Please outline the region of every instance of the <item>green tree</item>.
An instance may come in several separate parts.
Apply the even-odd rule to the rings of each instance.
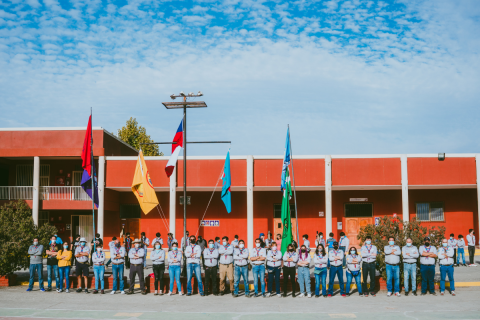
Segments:
[[[424,244],[424,237],[429,236],[431,240],[431,246],[440,247],[445,235],[446,228],[433,226],[429,228],[422,226],[420,221],[415,218],[407,222],[388,216],[383,216],[380,220],[379,225],[369,224],[361,228],[357,238],[363,244],[367,235],[372,236],[372,244],[376,246],[378,250],[378,254],[376,260],[376,268],[380,273],[382,278],[386,280],[386,269],[384,249],[388,244],[388,237],[394,237],[396,245],[401,248],[406,245],[406,239],[411,237],[413,245],[418,248]],[[403,263],[401,257],[400,264],[400,284],[403,284]],[[417,260],[417,280],[421,279],[419,259]]]
[[[28,253],[28,247],[32,244],[34,237],[39,237],[39,243],[47,247],[50,237],[57,232],[56,228],[48,223],[39,228],[33,224],[32,212],[28,205],[25,201],[21,200],[17,202],[12,201],[0,207],[0,276],[8,275],[23,268],[27,268],[29,264]]]
[[[127,121],[125,126],[118,130],[117,136],[123,141],[127,143],[133,147],[138,150],[142,149],[144,156],[163,156],[163,153],[159,151],[158,145],[140,145],[143,143],[149,143],[154,142],[146,132],[146,129],[143,127],[138,125],[136,118],[131,118]]]

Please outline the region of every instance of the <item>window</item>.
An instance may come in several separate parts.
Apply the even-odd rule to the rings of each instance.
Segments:
[[[33,186],[33,165],[29,164],[16,165],[16,186]],[[40,181],[39,179],[40,186],[49,186],[50,165],[46,164],[42,164],[40,167]]]
[[[120,206],[120,218],[123,219],[137,218],[141,218],[141,210],[140,205],[136,204],[123,204],[121,205]]]
[[[274,218],[281,218],[281,204],[274,204]],[[294,204],[290,204],[291,219],[296,217],[295,210],[295,206]]]
[[[345,217],[373,217],[373,204],[371,203],[346,203],[345,206]]]
[[[39,211],[39,218],[38,225],[39,229],[41,227],[45,224],[49,222],[49,212],[47,211]]]
[[[442,202],[433,202],[429,203],[417,203],[416,206],[417,219],[420,221],[444,221],[444,207]]]

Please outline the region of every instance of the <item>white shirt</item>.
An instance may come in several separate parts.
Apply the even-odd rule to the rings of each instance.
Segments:
[[[261,257],[265,257],[265,259],[267,255],[266,250],[265,248],[258,247],[254,247],[256,248],[253,248],[250,257],[252,258]],[[251,264],[254,265],[258,265],[265,264],[265,261],[267,260],[254,260],[256,261],[251,261]]]
[[[294,267],[297,265],[298,259],[298,253],[294,251],[295,252],[285,252],[284,257],[283,255],[284,267]],[[286,261],[291,258],[294,261]]]
[[[281,251],[277,250],[276,251],[270,250],[267,254],[267,266],[273,267],[277,267],[281,266],[282,256],[282,255]]]
[[[234,251],[233,258],[236,266],[246,266],[248,263],[249,250],[246,248],[235,248]]]
[[[185,256],[187,260],[187,264],[191,263],[195,264],[199,264],[200,262],[200,258],[202,253],[201,251],[201,247],[198,245],[190,245],[186,247],[185,252]],[[194,257],[191,257],[192,254],[194,254]]]
[[[469,234],[466,237],[467,241],[467,245],[470,246],[475,246],[475,238],[474,234],[473,236]]]

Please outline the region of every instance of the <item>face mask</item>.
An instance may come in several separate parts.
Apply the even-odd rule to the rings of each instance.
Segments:
[[[68,245],[65,245],[63,246],[65,250],[68,249]]]
[[[139,245],[138,243],[134,245],[136,246],[134,247],[139,248],[140,244]]]
[[[389,245],[392,245],[390,246],[394,245],[394,241],[389,241]]]
[[[450,237],[451,240],[453,240],[453,237]]]
[[[448,243],[442,243],[443,247],[447,247]]]
[[[301,252],[304,253],[306,252],[306,249],[301,249]]]
[[[194,245],[195,241],[194,239],[190,239],[190,243],[193,243]]]
[[[412,245],[412,243],[406,243],[407,247],[413,246]]]
[[[303,241],[305,241],[305,238],[303,238]]]
[[[239,248],[244,248],[244,244],[239,244]]]
[[[430,244],[429,242],[425,242],[425,246],[427,247],[431,245]]]
[[[85,242],[84,242],[82,242],[80,243],[83,248],[86,244]]]
[[[51,243],[54,244],[56,243],[56,240],[51,240]]]
[[[290,249],[287,251],[292,252],[295,250],[293,248],[288,248]]]
[[[335,248],[333,249],[337,250],[338,249],[338,245],[333,247]]]
[[[214,248],[214,243],[209,243],[209,248]]]
[[[178,249],[178,247],[173,247],[172,249],[175,251],[179,250]]]
[[[255,244],[257,248],[260,247],[261,244],[259,243],[257,243]]]
[[[323,237],[323,235],[320,235],[320,239],[324,238]]]
[[[102,248],[97,248],[97,252],[101,252],[102,250]]]
[[[36,241],[32,243],[36,246],[38,245],[38,242]]]
[[[222,242],[225,247],[227,244],[227,243],[228,242],[224,241]]]
[[[276,251],[277,249],[276,245],[275,247],[274,245],[272,248],[273,251]]]
[[[157,249],[160,249],[160,245],[155,245],[156,250]]]
[[[368,245],[372,244],[371,243],[371,240],[367,240],[364,242]]]
[[[356,255],[356,251],[352,250],[351,252],[350,250],[350,254],[354,255],[355,253]]]

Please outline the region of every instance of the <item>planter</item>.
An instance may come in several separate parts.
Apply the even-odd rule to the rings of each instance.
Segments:
[[[4,276],[0,276],[0,287],[3,287],[12,286],[16,285],[17,275],[15,274],[11,274]]]

